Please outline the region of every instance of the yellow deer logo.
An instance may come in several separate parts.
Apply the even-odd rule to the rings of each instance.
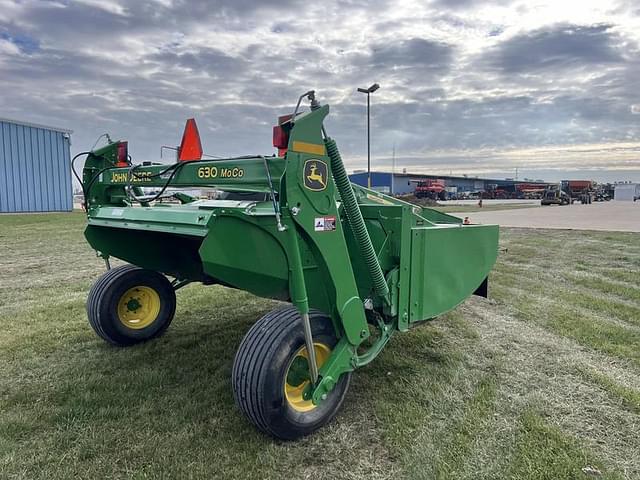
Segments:
[[[313,163],[310,167],[310,173],[307,177],[309,181],[316,181],[320,183],[323,187],[324,188],[326,188],[326,184],[324,179],[322,175],[321,174],[317,172],[317,165]]]
[[[317,160],[309,160],[305,163],[304,174],[304,183],[307,188],[311,190],[318,191],[324,190],[327,186],[327,166],[324,162]]]

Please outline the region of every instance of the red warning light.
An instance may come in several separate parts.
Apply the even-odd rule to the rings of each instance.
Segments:
[[[116,167],[126,167],[129,165],[128,158],[128,142],[119,142],[117,145],[117,158]]]
[[[288,145],[288,136],[283,127],[279,126],[273,126],[273,146],[279,149],[286,149]]]
[[[290,125],[286,128],[282,126],[291,120],[292,116],[291,114],[287,115],[278,117],[278,125],[273,127],[273,146],[277,148],[279,156],[284,156],[286,153],[288,148]]]
[[[180,147],[179,148],[178,161],[192,161],[201,160],[203,152],[197,126],[194,118],[192,118],[187,120]]]

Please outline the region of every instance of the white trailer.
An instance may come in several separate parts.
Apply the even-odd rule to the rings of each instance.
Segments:
[[[622,184],[616,184],[614,192],[614,200],[619,201],[634,201],[640,199],[640,183],[624,183]]]

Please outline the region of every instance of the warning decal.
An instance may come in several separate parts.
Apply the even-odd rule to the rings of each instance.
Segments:
[[[317,232],[336,231],[336,216],[327,216],[325,217],[316,217],[314,221],[314,230]]]

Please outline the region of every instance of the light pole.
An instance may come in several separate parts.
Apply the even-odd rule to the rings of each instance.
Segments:
[[[365,93],[367,96],[367,182],[368,188],[371,188],[371,175],[370,152],[370,94],[374,92],[380,88],[379,84],[375,83],[367,88],[358,88],[357,91],[361,93]]]
[[[395,162],[396,146],[395,141],[393,145],[392,162],[391,183],[391,185],[390,192],[393,197],[394,195],[394,187],[395,179],[394,181],[395,171]]]

